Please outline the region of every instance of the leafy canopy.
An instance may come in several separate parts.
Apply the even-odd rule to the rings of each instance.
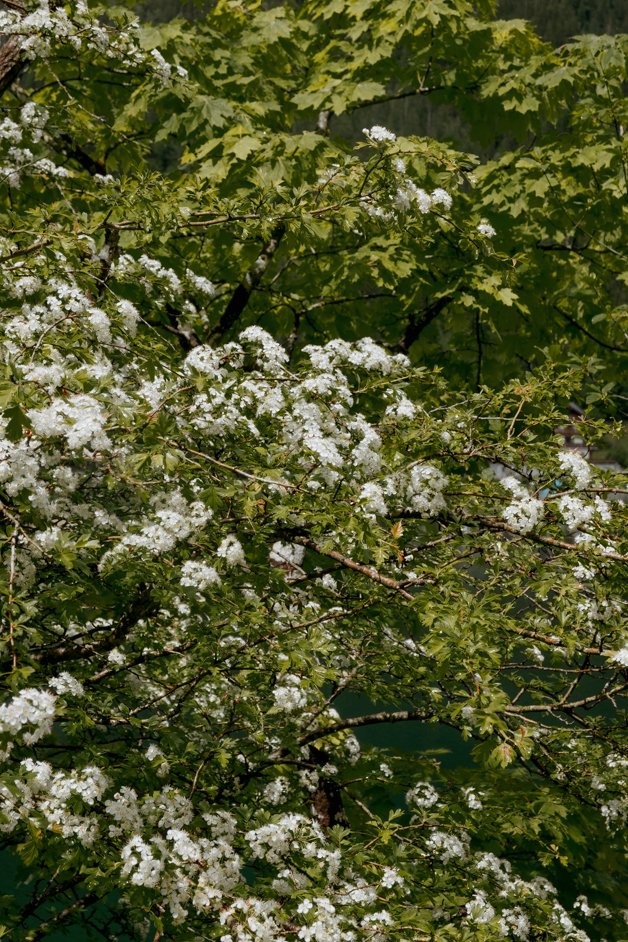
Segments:
[[[25,6],[12,0],[2,15],[0,148],[2,297],[2,663],[5,694],[0,709],[0,832],[17,891],[3,899],[0,933],[13,940],[58,939],[74,927],[80,938],[350,942],[365,940],[623,939],[621,880],[626,763],[622,704],[628,659],[621,603],[627,556],[623,481],[563,447],[566,404],[579,392],[612,416],[611,382],[625,338],[625,225],[618,205],[625,194],[625,37],[584,37],[554,52],[524,22],[495,20],[492,2],[343,0],[287,5],[217,2],[203,20],[139,26],[125,5]],[[365,118],[394,101],[428,96],[459,109],[473,129],[489,123],[503,141],[490,162]],[[427,744],[455,735],[460,762]],[[591,442],[607,427],[589,416],[580,425]],[[386,738],[399,725],[409,729],[405,751]]]

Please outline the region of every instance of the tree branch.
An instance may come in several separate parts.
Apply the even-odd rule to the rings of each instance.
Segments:
[[[482,340],[481,323],[480,315],[477,309],[474,316],[474,324],[477,352],[476,375],[476,386],[479,391],[481,383],[483,352]]]
[[[289,491],[299,491],[301,486],[280,480],[275,480],[250,473],[221,461],[206,453],[202,452],[168,439],[163,439],[167,444],[181,448],[189,454],[202,459],[217,467],[230,472],[237,476],[245,479],[267,484],[273,487],[281,487]]]
[[[436,299],[423,308],[418,314],[411,314],[404,334],[398,345],[402,351],[407,352],[420,335],[438,315],[454,298],[450,295],[446,295]]]
[[[434,714],[424,710],[414,709],[416,710],[386,711],[355,717],[347,718],[323,728],[307,733],[299,739],[299,745],[306,745],[317,740],[344,730],[385,723],[394,723],[418,720],[423,721],[430,719]]]
[[[602,340],[594,335],[583,325],[564,311],[556,304],[552,306],[564,319],[575,327],[589,338],[600,346],[606,349],[617,352],[628,352],[628,347],[623,347],[611,344]]]
[[[426,87],[422,86],[417,88],[374,98],[368,101],[360,102],[347,109],[347,113],[352,113],[360,109],[371,106],[423,95],[430,94],[445,89],[447,86],[438,86]]]
[[[219,340],[229,331],[240,317],[249,302],[250,296],[262,279],[286,231],[285,223],[279,222],[272,231],[270,238],[255,261],[236,288],[222,315],[218,324],[210,333],[210,340]]]
[[[89,173],[92,175],[98,174],[102,176],[106,175],[107,171],[105,163],[98,159],[93,157],[78,144],[66,133],[61,133],[58,137],[51,140],[51,144],[58,143],[67,158],[73,159]]]
[[[490,529],[509,533],[519,538],[562,549],[572,552],[581,552],[586,549],[586,544],[581,545],[564,541],[545,535],[535,533],[532,531],[523,533],[498,518],[481,517],[469,518],[473,519]],[[613,551],[604,552],[604,559],[612,559],[619,562],[628,562],[628,555],[623,555]]]
[[[404,583],[390,577],[384,576],[372,567],[357,562],[335,550],[326,550],[309,537],[298,536],[293,538],[294,542],[307,547],[322,555],[340,562],[344,567],[353,570],[382,585],[397,592],[408,601],[414,601],[414,596],[403,588]]]
[[[560,701],[557,703],[524,705],[520,706],[513,704],[505,710],[507,713],[511,713],[519,714],[537,712],[553,712],[560,711],[569,712],[576,709],[585,709],[621,693],[627,689],[627,685],[623,683],[608,691],[604,690],[599,693],[571,702]]]
[[[193,327],[181,322],[179,313],[172,304],[167,303],[165,307],[165,312],[169,321],[169,325],[164,325],[165,329],[174,334],[177,338],[182,348],[186,353],[203,344]]]
[[[38,942],[46,937],[54,926],[64,923],[77,909],[86,908],[97,902],[99,898],[95,892],[89,892],[84,896],[79,898],[60,912],[53,915],[36,929],[31,931],[29,938],[32,942]]]

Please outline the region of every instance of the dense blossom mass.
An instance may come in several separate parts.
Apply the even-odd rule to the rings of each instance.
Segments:
[[[0,920],[0,935],[25,942],[74,928],[89,938],[234,942],[491,942],[496,939],[618,942],[626,931],[617,878],[628,807],[620,709],[628,658],[622,599],[627,559],[625,481],[572,450],[560,428],[568,401],[601,367],[594,359],[556,367],[548,357],[491,389],[483,383],[481,344],[473,383],[422,363],[411,347],[455,295],[480,342],[488,292],[509,310],[517,299],[509,280],[518,260],[496,256],[509,227],[468,172],[468,159],[444,147],[372,124],[351,149],[327,136],[329,114],[383,94],[374,77],[323,87],[317,80],[285,97],[285,73],[303,45],[332,42],[328,68],[363,34],[349,4],[304,5],[300,11],[219,2],[203,26],[140,27],[123,8],[5,3],[0,31],[16,57],[0,117],[2,372],[0,380],[0,508],[3,528],[0,735],[0,859],[21,886]],[[443,29],[492,44],[493,25],[462,0],[441,4]],[[181,113],[198,132],[164,177],[155,171],[164,134],[152,127],[156,115],[174,134]],[[415,314],[427,284],[426,259],[451,272],[452,282]],[[317,132],[278,125],[284,108],[316,118]],[[410,3],[411,38],[423,36],[423,4]],[[349,303],[339,331],[319,313]],[[392,318],[390,331],[371,320],[373,300]],[[593,439],[604,425],[584,416],[582,426]],[[406,57],[384,44],[387,66]]]

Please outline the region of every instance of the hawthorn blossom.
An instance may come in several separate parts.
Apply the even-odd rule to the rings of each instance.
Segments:
[[[302,690],[300,679],[295,675],[289,674],[282,678],[283,683],[276,687],[273,693],[275,704],[280,710],[287,712],[293,712],[304,707],[307,702],[307,694]]]
[[[20,733],[25,743],[33,744],[51,732],[55,714],[56,696],[46,691],[33,688],[24,688],[20,693],[4,704],[0,705],[0,734],[8,733],[14,736]],[[22,733],[23,728],[28,728],[27,732]]]
[[[375,125],[370,128],[364,128],[363,133],[367,138],[369,140],[376,143],[393,142],[396,140],[396,135],[384,127],[379,125]]]
[[[528,533],[538,524],[544,513],[544,502],[532,496],[522,483],[511,475],[501,479],[500,484],[514,496],[515,500],[503,510],[502,516],[513,529],[522,534]]]
[[[574,479],[576,488],[581,490],[586,488],[591,480],[591,465],[576,451],[563,451],[558,456],[558,462],[562,470]]]
[[[484,221],[477,225],[477,230],[479,234],[487,238],[491,238],[496,235],[496,231],[493,226],[488,223]]]

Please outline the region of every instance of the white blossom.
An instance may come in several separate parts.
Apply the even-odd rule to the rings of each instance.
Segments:
[[[434,829],[431,833],[427,841],[427,847],[438,855],[441,860],[446,864],[451,860],[457,858],[465,858],[468,853],[468,843],[466,839],[459,835]]]
[[[381,486],[373,482],[366,482],[362,487],[359,495],[359,499],[368,513],[374,515],[378,514],[382,516],[387,516],[388,510],[384,497],[383,491]]]
[[[245,566],[246,560],[243,549],[238,539],[233,535],[229,535],[221,542],[216,551],[217,556],[224,559],[228,567],[239,566]]]
[[[276,707],[286,712],[293,712],[304,707],[307,702],[307,695],[301,688],[301,681],[296,675],[288,674],[282,678],[282,684],[276,687],[273,692]]]
[[[195,290],[208,299],[210,299],[214,297],[216,293],[215,287],[210,280],[203,276],[196,274],[191,270],[187,268],[186,273],[188,280]]]
[[[65,671],[49,681],[49,686],[53,688],[58,696],[68,694],[79,697],[84,695],[84,689],[82,684],[66,671]]]
[[[574,480],[576,488],[581,489],[585,489],[589,484],[591,480],[591,468],[588,462],[576,451],[562,451],[558,456],[558,462],[561,468],[565,473],[570,475]]]
[[[482,810],[483,805],[476,792],[473,787],[467,787],[462,790],[468,806],[471,810]]]
[[[628,668],[628,642],[622,648],[615,652],[609,658],[614,662],[618,664],[622,667]]]
[[[263,796],[265,801],[272,805],[277,805],[283,802],[286,798],[289,792],[289,785],[288,781],[285,777],[280,776],[267,784],[263,790]]]
[[[424,809],[428,809],[436,805],[439,800],[439,795],[435,788],[430,783],[424,782],[418,782],[411,790],[406,793],[406,802],[409,806]]]
[[[491,238],[496,235],[496,231],[492,225],[485,221],[483,221],[477,225],[477,230],[479,234],[487,238]]]
[[[370,128],[364,128],[363,133],[367,138],[369,140],[376,143],[389,142],[394,142],[396,139],[396,135],[384,127],[379,125],[375,125]]]
[[[211,585],[220,585],[221,579],[215,568],[203,562],[190,560],[184,563],[181,572],[181,586],[194,588],[201,593]]]
[[[5,704],[0,705],[0,733],[9,733],[12,737],[20,733],[25,744],[33,744],[51,732],[55,714],[56,697],[49,692],[33,688],[26,688]],[[24,728],[28,728],[28,732],[22,732]]]
[[[90,395],[78,394],[66,399],[56,399],[47,407],[29,410],[28,415],[33,431],[42,438],[65,436],[70,449],[80,449],[89,445],[96,449],[106,449],[110,447],[110,440],[105,430],[107,418],[102,405]]]
[[[387,867],[385,868],[380,881],[382,888],[389,889],[397,885],[403,886],[405,881],[396,868]]]
[[[276,564],[288,567],[300,567],[303,561],[305,553],[305,547],[297,544],[287,544],[277,541],[272,545],[269,557],[270,561]]]
[[[557,504],[559,511],[568,527],[573,530],[592,520],[595,512],[595,507],[591,504],[586,504],[578,498],[567,495],[558,499]]]
[[[494,907],[488,901],[484,892],[478,889],[471,900],[466,904],[465,908],[470,921],[477,924],[489,923],[496,915]]]
[[[544,505],[543,501],[533,497],[519,481],[512,476],[507,476],[500,481],[501,485],[511,493],[515,499],[501,514],[511,528],[522,534],[529,533],[538,523],[544,514]]]
[[[450,194],[445,189],[438,187],[431,194],[431,204],[442,206],[444,210],[448,212],[451,208],[453,200]]]

